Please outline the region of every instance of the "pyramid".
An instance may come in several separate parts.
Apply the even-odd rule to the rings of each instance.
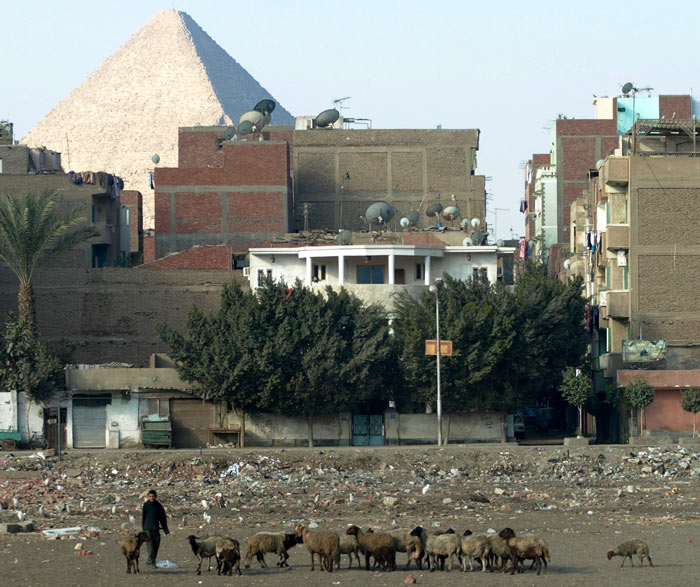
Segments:
[[[144,228],[153,227],[153,194],[149,184],[149,173],[154,168],[150,158],[156,152],[160,157],[159,166],[176,167],[178,160],[178,126],[237,124],[240,116],[262,99],[275,99],[239,64],[222,49],[188,14],[175,10],[167,10],[157,14],[48,114],[20,142],[32,146],[44,146],[62,153],[62,164],[65,171],[103,170],[121,176],[127,189],[136,189],[144,195]],[[279,104],[272,115],[273,124],[294,124],[294,117]]]

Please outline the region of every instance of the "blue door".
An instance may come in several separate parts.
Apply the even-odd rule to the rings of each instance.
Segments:
[[[353,435],[352,444],[355,446],[380,446],[384,445],[384,418],[382,414],[371,415],[359,414],[353,414]]]

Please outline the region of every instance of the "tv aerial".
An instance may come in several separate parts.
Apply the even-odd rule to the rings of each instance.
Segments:
[[[351,99],[351,96],[348,96],[340,98],[333,100],[334,107],[339,110],[345,109],[349,108],[343,105],[343,103],[347,100]]]

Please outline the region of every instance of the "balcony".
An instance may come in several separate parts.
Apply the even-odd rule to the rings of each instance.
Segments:
[[[617,371],[623,369],[622,353],[607,353],[599,356],[599,362],[600,368],[603,372],[603,376],[607,378],[616,376]]]
[[[618,319],[629,319],[630,311],[630,292],[627,290],[612,290],[607,292],[607,317]]]
[[[629,166],[627,158],[617,157],[610,157],[606,161],[604,175],[605,183],[615,185],[627,184],[629,180]]]
[[[606,231],[606,249],[610,251],[625,250],[629,250],[630,234],[630,228],[628,224],[608,224]]]

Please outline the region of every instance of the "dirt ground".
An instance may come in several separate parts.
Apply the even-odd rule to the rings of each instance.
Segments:
[[[593,446],[571,452],[560,446],[521,447],[508,444],[437,447],[393,447],[179,451],[72,451],[60,462],[23,453],[0,453],[0,522],[16,521],[19,510],[40,529],[82,526],[77,536],[52,540],[39,533],[0,534],[0,584],[7,585],[273,585],[303,582],[310,587],[325,585],[401,585],[409,572],[419,585],[583,585],[627,587],[653,585],[697,585],[700,536],[700,454],[674,447]],[[187,543],[187,535],[228,535],[240,541],[244,552],[247,539],[260,530],[289,531],[299,522],[342,531],[350,523],[374,529],[423,526],[430,530],[451,528],[479,533],[510,526],[517,532],[535,532],[549,541],[552,558],[547,575],[536,576],[535,571],[513,576],[496,573],[405,570],[406,554],[397,554],[398,571],[386,573],[348,567],[347,556],[333,574],[310,570],[310,556],[302,544],[290,552],[289,569],[274,568],[275,554],[265,557],[271,568],[261,570],[256,561],[238,577],[218,577],[214,569],[195,576],[196,561]],[[133,515],[138,525],[143,498],[150,487],[156,487],[169,516],[171,534],[162,538],[159,558],[175,562],[180,568],[155,570],[142,565],[141,576],[127,575],[118,542],[136,529],[128,519]],[[633,537],[647,541],[655,567],[619,569],[622,559],[606,560],[606,551]],[[212,516],[211,526],[204,521],[204,514]]]

